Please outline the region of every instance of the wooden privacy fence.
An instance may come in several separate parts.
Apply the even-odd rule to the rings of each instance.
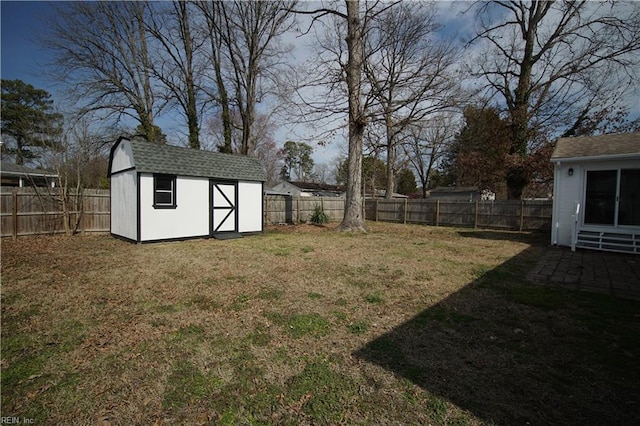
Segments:
[[[29,188],[10,189],[3,188],[0,201],[0,231],[2,237],[12,237],[32,235],[65,233],[64,213],[59,193],[45,188],[36,190]],[[318,205],[333,222],[342,220],[345,200],[339,197],[310,197],[266,196],[264,202],[265,224],[294,223],[307,222]],[[80,220],[77,231],[82,233],[93,232],[110,232],[110,195],[108,190],[84,190],[81,209],[67,208],[70,223],[74,224],[80,214]],[[71,196],[67,206],[74,206],[77,200],[76,196]]]
[[[366,201],[366,218],[370,220],[404,223],[415,223],[439,226],[443,225],[452,226],[494,228],[523,231],[534,230],[551,230],[552,201],[548,200],[540,201],[490,201],[460,202],[433,200],[392,200],[376,199]]]
[[[274,195],[265,196],[265,204],[264,208],[266,224],[295,223],[308,222],[316,207],[319,206],[329,218],[330,222],[341,221],[344,213],[345,198],[339,197],[297,197]]]
[[[365,202],[365,216],[368,220],[431,225],[494,228],[525,231],[532,230],[549,230],[551,226],[552,201],[494,201],[460,202],[425,200],[396,200],[370,199]],[[65,217],[59,193],[42,190],[35,191],[29,188],[11,189],[3,188],[0,201],[0,229],[2,237],[14,237],[26,235],[65,233]],[[320,206],[332,222],[340,222],[343,216],[345,199],[338,197],[299,197],[268,195],[264,201],[264,212],[265,224],[296,223],[308,222],[316,207]],[[69,222],[73,225],[80,214],[77,232],[110,232],[110,196],[108,190],[84,190],[80,209],[67,208]],[[75,206],[76,198],[71,196],[68,205]]]
[[[36,190],[29,188],[14,189],[9,192],[5,187],[0,194],[0,231],[2,237],[65,233],[65,210],[62,204],[62,198],[58,189],[43,188]],[[85,190],[78,205],[78,197],[72,194],[68,197],[66,210],[70,227],[74,227],[79,217],[77,232],[110,232],[110,196],[108,190]]]

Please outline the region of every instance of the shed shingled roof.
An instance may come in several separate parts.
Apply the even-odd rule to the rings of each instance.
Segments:
[[[266,175],[259,159],[254,157],[205,151],[168,145],[161,145],[139,140],[131,140],[131,144],[135,168],[138,172],[168,174],[186,176],[249,181],[266,181]]]
[[[640,156],[640,131],[633,133],[626,133],[564,138],[560,138],[557,142],[550,160],[558,160],[568,158],[578,158],[583,157],[587,158],[600,157],[625,156],[636,154]]]

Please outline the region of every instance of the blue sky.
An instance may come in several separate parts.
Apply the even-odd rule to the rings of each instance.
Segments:
[[[38,37],[42,36],[46,28],[47,16],[53,13],[53,2],[39,1],[2,1],[0,2],[1,30],[1,47],[0,74],[3,79],[19,79],[36,87],[48,91],[56,102],[60,102],[62,98],[56,83],[47,77],[45,70],[52,59],[46,50],[39,44]],[[341,145],[338,141],[325,146],[315,146],[314,158],[317,162],[330,163],[341,154]],[[291,139],[296,140],[296,136],[308,132],[306,128],[298,128],[288,129],[283,127],[275,134],[279,142]],[[162,117],[158,120],[160,125],[171,138],[172,130],[182,125],[170,117]],[[459,3],[447,2],[444,8],[448,10],[447,18],[453,20],[462,19],[458,13],[461,8]],[[292,39],[291,42],[298,44],[297,58],[307,56],[309,40]]]
[[[47,90],[52,96],[55,102],[59,102],[62,97],[56,83],[47,77],[44,71],[52,59],[44,48],[39,44],[38,39],[44,32],[43,23],[47,21],[46,17],[53,12],[53,3],[44,1],[2,1],[0,2],[1,30],[0,40],[1,44],[0,74],[3,79],[19,79],[37,88]],[[327,146],[315,146],[314,158],[317,163],[329,163],[340,154],[340,147],[335,144],[331,144]],[[183,126],[174,118],[165,116],[158,119],[158,123],[169,136],[171,141],[180,136],[175,136],[175,129]],[[297,132],[293,132],[283,127],[276,134],[277,140],[282,144],[285,140],[294,139]]]
[[[0,1],[1,28],[1,51],[0,74],[3,79],[20,79],[34,86],[48,91],[56,102],[62,99],[62,94],[53,82],[46,77],[46,65],[52,60],[38,42],[38,37],[42,36],[46,28],[47,16],[53,13],[53,2]],[[441,23],[446,26],[442,33],[446,37],[456,33],[458,39],[463,35],[468,35],[473,29],[474,13],[461,14],[472,4],[468,2],[438,1]],[[344,138],[338,137],[335,142],[323,147],[315,146],[314,160],[318,163],[330,163],[344,151]],[[169,136],[170,140],[174,141],[183,126],[175,117],[161,117],[157,122]],[[289,139],[297,141],[296,134],[304,133],[308,130],[296,128],[291,131],[283,126],[275,135],[280,144]],[[291,38],[287,41],[298,44],[297,56],[307,56],[309,40],[303,40]],[[632,97],[630,106],[634,116],[640,115],[640,104],[635,97],[635,105]]]
[[[0,74],[3,79],[19,79],[36,87],[48,91],[56,102],[60,102],[62,97],[55,82],[47,77],[45,72],[47,64],[52,61],[46,50],[39,44],[38,39],[44,32],[47,20],[47,16],[53,13],[53,2],[39,1],[2,1],[0,3],[1,27],[1,49]],[[317,163],[330,163],[341,154],[341,142],[335,142],[325,146],[315,146],[314,158]],[[288,129],[283,127],[275,134],[280,143],[290,139],[295,140],[297,135],[306,133],[309,129],[301,128]],[[171,138],[172,129],[179,128],[181,124],[170,117],[160,117],[158,123]],[[298,58],[307,56],[309,40],[292,39],[299,47],[297,54]],[[459,3],[447,2],[445,8],[449,10],[448,19],[461,19],[457,13],[460,9]]]
[[[0,72],[3,79],[19,79],[50,92],[54,92],[54,88],[41,73],[42,69],[49,59],[44,50],[39,45],[36,38],[41,32],[40,19],[50,13],[51,7],[48,2],[26,2],[2,1],[0,5],[1,21],[1,53]]]

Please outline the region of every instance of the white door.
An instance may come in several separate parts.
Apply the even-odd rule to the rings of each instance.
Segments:
[[[235,183],[221,182],[212,182],[211,186],[212,196],[212,233],[223,232],[235,232],[237,229],[237,218],[236,210],[237,196],[236,198],[237,188]]]

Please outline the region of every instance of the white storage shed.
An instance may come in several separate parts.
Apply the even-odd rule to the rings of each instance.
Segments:
[[[108,174],[111,185],[111,234],[134,242],[145,242],[208,237],[226,237],[235,234],[263,232],[263,187],[266,177],[259,160],[253,157],[225,154],[120,138],[111,149]]]
[[[552,244],[557,245],[582,248],[640,254],[640,132],[633,133],[567,138],[562,138],[557,141],[551,160],[554,165],[554,185],[552,231]]]

